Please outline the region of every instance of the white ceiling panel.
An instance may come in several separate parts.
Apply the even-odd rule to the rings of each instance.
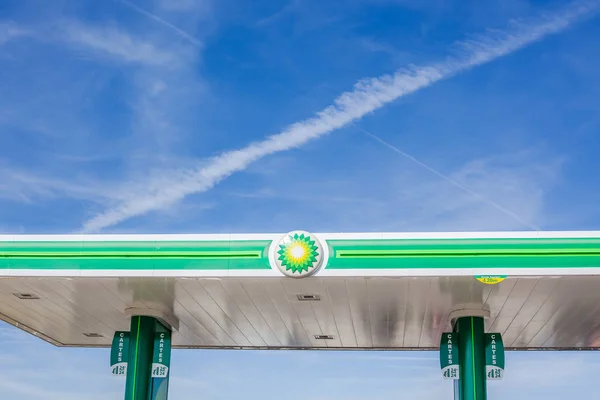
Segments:
[[[449,315],[453,310],[488,309],[491,316],[486,323],[488,331],[501,332],[508,348],[596,348],[600,337],[600,277],[555,277],[510,278],[496,285],[485,285],[470,277],[435,278],[329,277],[299,279],[281,278],[79,278],[29,277],[0,279],[0,315],[5,321],[57,345],[72,346],[109,346],[115,331],[129,329],[129,319],[126,309],[134,307],[156,310],[175,318],[179,325],[174,335],[174,346],[184,348],[302,348],[394,349],[437,348],[441,332],[450,329]],[[35,299],[21,299],[16,295],[32,295]],[[101,338],[87,337],[89,333],[100,334]],[[298,295],[314,297],[301,300]]]

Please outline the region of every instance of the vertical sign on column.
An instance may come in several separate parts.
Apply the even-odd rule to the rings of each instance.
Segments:
[[[446,379],[459,379],[460,373],[458,359],[458,334],[453,332],[451,333],[443,333],[440,342],[440,363],[443,377]]]
[[[505,355],[503,341],[500,333],[488,333],[485,337],[485,347],[486,369],[486,376],[488,380],[499,380],[503,379],[505,364]]]
[[[151,374],[151,400],[167,400],[168,396],[170,362],[171,350],[171,332],[158,323],[154,344],[152,369]]]
[[[110,366],[112,375],[126,376],[127,372],[128,359],[129,349],[129,332],[119,331],[115,333],[113,339],[111,349]]]
[[[155,333],[154,348],[152,368],[152,378],[166,378],[168,375],[170,364],[171,342],[171,333],[167,331]]]

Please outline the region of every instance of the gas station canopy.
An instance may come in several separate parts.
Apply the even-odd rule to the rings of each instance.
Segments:
[[[486,330],[501,333],[506,349],[594,349],[600,346],[600,232],[393,233],[336,233],[318,234],[296,231],[285,234],[205,235],[0,235],[0,319],[58,346],[109,347],[115,332],[129,330],[131,315],[152,315],[172,328],[174,348],[214,348],[299,349],[322,348],[365,349],[438,349],[442,332],[451,331],[452,318],[470,314],[477,310],[486,315]]]

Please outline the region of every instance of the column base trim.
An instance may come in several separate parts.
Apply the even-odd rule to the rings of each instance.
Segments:
[[[125,315],[129,317],[138,316],[145,316],[152,317],[156,319],[172,331],[178,331],[179,325],[179,321],[173,314],[160,310],[149,308],[131,307],[124,310]]]
[[[458,310],[455,310],[450,313],[449,318],[451,326],[454,328],[456,322],[459,318],[470,317],[480,317],[486,319],[490,319],[490,311],[485,309],[462,309]]]

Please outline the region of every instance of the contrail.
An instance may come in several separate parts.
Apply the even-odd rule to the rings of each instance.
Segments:
[[[491,31],[474,39],[458,43],[460,51],[439,63],[423,66],[411,66],[397,71],[392,75],[364,79],[356,83],[353,90],[342,94],[334,100],[333,104],[318,113],[313,117],[293,124],[281,132],[242,148],[220,154],[198,168],[176,173],[168,177],[166,186],[149,181],[149,188],[139,192],[131,193],[128,199],[85,222],[83,228],[84,232],[94,232],[148,212],[170,206],[188,195],[207,191],[232,174],[245,169],[252,163],[268,155],[295,148],[347,125],[399,98],[429,86],[437,82],[514,52],[547,36],[559,32],[597,12],[599,7],[599,1],[573,3],[557,12],[544,15],[534,21],[513,21],[507,31]]]
[[[422,162],[416,158],[389,143],[372,133],[361,127],[354,125],[354,126],[368,136],[372,138],[393,151],[412,161],[455,186],[489,204],[498,210],[504,213],[524,225],[536,231],[542,230],[538,226],[526,221],[513,212],[494,201],[478,193],[457,181]]]
[[[126,6],[143,15],[169,28],[185,39],[190,42],[196,46],[202,48],[204,44],[199,40],[193,36],[172,24],[152,13],[148,11],[143,9],[127,0],[117,0]]]

